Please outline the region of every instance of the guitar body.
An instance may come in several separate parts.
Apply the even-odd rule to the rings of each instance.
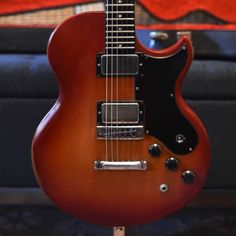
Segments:
[[[136,41],[135,51],[143,53],[142,72],[136,77],[120,77],[111,85],[115,92],[119,85],[119,101],[131,101],[142,100],[144,104],[143,114],[144,118],[145,133],[142,140],[111,140],[105,141],[97,138],[96,129],[98,116],[97,111],[97,102],[106,100],[106,78],[98,77],[96,73],[97,64],[96,59],[98,54],[104,52],[104,13],[94,12],[80,14],[67,20],[56,29],[50,40],[48,48],[48,57],[58,79],[60,94],[56,103],[40,124],[33,139],[32,150],[33,168],[39,183],[49,197],[62,209],[80,219],[99,224],[113,226],[142,224],[165,216],[174,212],[188,203],[200,190],[206,178],[209,161],[209,145],[206,132],[200,120],[184,101],[181,95],[181,83],[192,61],[192,48],[190,40],[186,37],[181,38],[175,45],[165,50],[157,51],[149,50]],[[94,163],[98,160],[108,160],[114,160],[131,161],[142,160],[146,162],[147,170],[95,170]],[[178,168],[168,168],[165,162],[172,157],[178,162]],[[194,175],[194,179],[184,181],[183,172],[190,170]],[[158,144],[160,152],[158,156],[150,152],[150,147],[154,144]],[[113,96],[109,89],[107,96]],[[184,132],[184,139],[180,138]]]

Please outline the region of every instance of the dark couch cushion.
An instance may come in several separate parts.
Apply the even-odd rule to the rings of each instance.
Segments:
[[[49,38],[54,29],[52,28],[8,28],[0,27],[0,53],[10,53],[35,54],[46,53],[46,50]],[[236,39],[235,41],[236,34],[236,30],[193,30],[189,29],[193,43],[195,51],[195,58],[228,59],[236,59]],[[160,25],[148,27],[149,26],[137,26],[136,34],[140,41],[146,46],[155,49],[165,48],[171,45],[176,42],[177,38],[177,34],[178,30],[168,30],[164,29],[160,31]],[[167,40],[151,40],[150,33],[153,32],[160,32],[165,33],[169,36]],[[183,30],[187,32],[187,29]],[[149,29],[144,29],[146,27]]]
[[[48,62],[46,55],[43,54],[39,55],[27,55],[23,54],[17,55],[6,54],[8,55],[0,55],[0,96],[2,97],[37,98],[48,98],[57,97],[58,91],[57,83],[52,70]],[[184,81],[184,96],[189,99],[236,99],[236,67],[234,61],[204,60],[194,60],[188,74]]]
[[[8,54],[6,55],[0,55],[0,97],[16,97],[21,98],[32,97],[36,98],[39,97],[56,97],[58,92],[57,83],[55,79],[52,71],[49,65],[47,58],[45,54],[35,55]]]
[[[186,77],[184,81],[184,96],[189,99],[196,99],[217,100],[223,100],[236,99],[236,70],[235,61],[211,60],[194,60]]]

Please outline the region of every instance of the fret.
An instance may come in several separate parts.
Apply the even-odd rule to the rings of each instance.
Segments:
[[[105,6],[134,6],[134,4],[105,4]]]
[[[129,57],[133,55],[130,54],[119,54],[120,57]],[[115,54],[103,54],[106,56],[118,56]],[[135,55],[137,54],[132,54]]]
[[[126,44],[134,44],[136,42],[131,41],[133,42],[106,42],[106,44],[121,44],[119,45]]]
[[[105,8],[105,9],[107,12],[116,11],[123,11],[121,12],[126,11],[124,12],[128,11],[131,12],[129,11],[134,11],[134,7],[133,5],[127,6],[122,5],[118,4],[120,5],[107,5]]]
[[[131,32],[125,32],[121,31],[113,32],[115,31],[106,32],[106,36],[136,36],[134,35],[135,31],[135,30]]]
[[[132,33],[136,31],[134,30],[119,30],[121,31],[117,30],[119,31],[111,30],[113,31],[107,31],[105,32],[112,33]]]
[[[130,27],[132,26],[123,26],[121,27],[118,25],[111,27],[106,27],[106,30],[110,30],[108,31],[115,30],[133,30],[136,28],[134,26]]]
[[[133,24],[134,22],[134,20],[132,20],[122,19],[118,21],[113,19],[114,20],[110,19],[106,21],[108,25],[109,24],[117,25],[122,24],[127,24],[125,23],[129,24]]]
[[[106,36],[105,38],[109,39],[116,38],[121,38],[130,39],[130,38],[134,39],[136,37],[134,36]]]
[[[107,24],[107,27],[124,27],[122,26],[129,27],[133,27],[136,25],[132,24],[115,24],[117,25],[113,24]]]
[[[134,44],[130,44],[128,45],[106,45],[106,50],[108,48],[112,50],[112,49],[116,49],[115,50],[114,52],[119,52],[119,50],[124,49],[133,49],[134,48]]]
[[[134,12],[132,11],[109,11],[109,14],[119,14],[117,13],[124,14],[122,13],[129,14],[134,14]]]
[[[105,20],[110,21],[111,19],[111,21],[115,20],[122,21],[130,20],[134,20],[134,18],[126,18],[122,17],[124,18],[115,18],[107,19]]]
[[[109,33],[108,35],[108,32],[106,36],[112,36],[109,38],[112,38],[113,36],[113,38],[117,36],[123,36],[121,38],[124,36],[135,36],[135,34],[133,33],[123,33],[118,32],[114,33]],[[132,41],[135,41],[133,37]]]
[[[111,4],[109,3],[114,4],[134,4],[134,0],[106,0],[105,3],[106,4]]]
[[[134,13],[114,13],[108,12],[110,13],[106,14],[106,17],[110,19],[115,18],[134,18]]]
[[[107,14],[106,15],[108,15],[108,14],[111,15],[109,13],[111,13],[112,16],[112,14],[111,12],[114,11],[134,11],[134,7],[124,7],[118,6],[116,7],[109,7],[105,9]],[[133,14],[131,13],[127,13],[128,14]],[[121,14],[125,14],[125,13],[121,13]],[[115,14],[116,14],[118,13],[112,13]]]
[[[134,23],[134,20],[122,20],[118,21],[114,20],[113,21],[111,20],[107,20],[106,23],[107,23],[106,26],[109,24],[112,24],[118,26],[121,24],[124,25],[125,24],[129,25]]]
[[[107,39],[105,43],[121,43],[119,44],[130,42],[135,43],[134,38],[111,38]]]
[[[122,26],[122,27],[118,25],[115,26],[111,26],[113,27],[109,26],[105,29],[108,31],[118,31],[133,30],[134,32],[135,28],[134,26]]]
[[[123,46],[125,47],[121,46],[123,47],[105,47],[105,49],[133,49],[136,47],[132,46],[128,46],[130,47]]]

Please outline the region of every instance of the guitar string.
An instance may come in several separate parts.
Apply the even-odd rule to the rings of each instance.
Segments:
[[[114,77],[113,76],[114,71],[113,70],[113,54],[114,40],[114,36],[113,34],[114,32],[112,28],[111,33],[111,37],[112,41],[111,46],[111,78],[110,77],[111,83],[111,93],[110,98],[111,96],[110,102],[111,104],[110,109],[110,113],[111,135],[111,142],[110,140],[111,146],[111,158],[113,162],[114,160],[114,153],[113,144],[114,146],[113,139],[113,131],[114,133],[113,126],[113,85],[114,87],[113,81]],[[111,25],[113,25],[113,21],[114,7],[113,0],[111,0],[111,18]],[[113,28],[113,26],[110,27]],[[108,23],[109,25],[109,20]]]
[[[117,125],[116,130],[117,134],[116,139],[116,160],[119,161],[119,133],[120,131],[118,122],[119,120],[119,110],[118,106],[119,100],[119,79],[118,81],[119,75],[119,61],[118,63],[119,57],[119,52],[117,47],[116,52],[116,104],[116,119]],[[114,18],[118,18],[119,11],[118,10],[119,8],[116,4],[116,17]],[[119,26],[118,21],[116,21],[116,25],[115,30],[118,31],[119,31]],[[118,38],[116,38],[116,45],[118,45]],[[119,0],[118,0],[118,4],[119,4]],[[118,33],[115,34],[118,35]]]
[[[127,137],[128,135],[127,144],[127,151],[128,161],[130,161],[130,155],[131,157],[130,148],[130,143],[129,134],[129,130],[128,128],[128,132]],[[126,19],[129,18],[128,13],[125,13],[125,21],[126,29],[128,29],[127,25],[129,24],[129,20]],[[129,44],[127,44],[127,48],[125,50],[127,55],[131,54],[130,53]],[[129,71],[129,66],[130,66],[128,62],[129,62],[128,58],[127,57],[126,64],[126,71]],[[130,6],[126,5],[125,8],[125,12],[128,12]],[[128,33],[129,32],[125,33],[128,35],[126,36],[130,36],[130,32]],[[128,84],[129,83],[128,81],[130,80],[129,76],[127,79]],[[129,92],[129,89],[126,90]],[[129,2],[129,0],[127,2],[128,4]],[[127,94],[128,96],[130,95],[128,94]],[[130,40],[129,38],[128,41]],[[126,3],[126,1],[124,2]]]
[[[126,145],[127,143],[125,139],[123,142],[123,159],[125,162],[126,158],[125,156],[126,152]],[[123,81],[124,79],[123,86],[123,96],[122,98],[123,100],[126,93],[126,89],[125,85],[126,85],[125,81],[126,81],[125,75],[122,76],[124,76]],[[123,72],[126,70],[125,66],[126,68],[125,55],[122,59],[122,70]],[[125,0],[122,0],[122,11],[126,12],[126,7],[125,3],[126,4]],[[125,30],[123,30],[122,35],[122,36],[126,36]],[[122,49],[122,54],[125,54],[126,52],[126,50],[124,49]],[[124,24],[124,26],[126,22],[123,19]],[[122,43],[124,39],[122,37]],[[125,131],[124,132],[125,134]]]
[[[108,86],[109,88],[108,79],[108,48],[106,43],[105,47],[106,61],[106,92],[105,90],[106,95],[106,99],[105,114],[105,123],[106,121],[105,128],[105,141],[106,157],[106,161],[108,161],[108,126],[107,121],[108,123],[108,105],[107,107],[108,101]],[[105,1],[106,15],[106,40],[108,43],[109,38],[108,37],[108,21],[107,23],[109,8],[109,0],[107,0]]]
[[[135,3],[136,2],[132,1],[134,5],[133,6],[132,8],[133,12],[132,16],[133,18],[133,23],[134,37],[133,41],[135,43],[131,45],[134,45],[134,54],[135,52],[135,45],[136,47],[135,42]],[[136,141],[133,141],[133,159],[135,162],[136,156]],[[136,99],[136,93],[135,95],[136,91],[135,77],[133,77],[134,83],[133,81],[134,85],[134,95]],[[132,62],[132,71],[134,71],[134,67],[135,67],[133,60]]]
[[[124,50],[126,55],[127,55],[127,60],[124,56],[125,64],[124,62],[125,66],[125,71],[128,71],[128,58],[129,52],[128,45],[127,47],[126,45]],[[126,146],[126,154],[127,152],[125,159],[129,161],[130,159],[130,155],[129,151],[130,145],[129,146],[130,142],[128,137],[127,137]],[[123,24],[127,26],[128,23],[126,18],[128,17],[125,14],[124,21],[125,23]],[[125,4],[125,10],[124,12],[127,12],[128,8],[128,5],[126,5],[127,4],[125,0],[124,0]],[[125,93],[128,98],[130,96],[126,93],[129,92],[128,86],[126,86],[126,91]],[[129,76],[127,75],[125,76],[128,83],[129,83]],[[125,34],[128,38],[129,34],[129,33],[124,30],[125,32]],[[127,136],[129,135],[129,129],[128,132]],[[127,2],[129,2],[128,0]]]
[[[135,28],[135,24],[136,26],[135,21],[135,1],[132,1],[134,5],[133,6],[133,28],[134,32],[133,34],[134,38],[133,40],[134,44],[133,42],[134,48],[134,55],[136,52],[136,43],[135,38],[136,40]],[[133,158],[134,162],[136,159],[136,143],[138,142],[134,141],[134,145]],[[136,79],[134,76],[133,80],[134,78],[134,94],[136,100],[136,85],[135,83]],[[135,64],[132,60],[132,64],[133,68],[135,68]],[[140,114],[136,115],[139,116],[139,115]]]
[[[125,156],[126,142],[127,141],[123,140],[122,145],[123,152],[122,157],[123,161],[125,161]],[[125,57],[126,56],[122,57],[122,71],[125,71]],[[121,0],[122,5],[121,10],[121,11],[125,11],[126,9],[126,8],[124,4],[125,4],[125,1],[123,0]],[[122,91],[124,95],[123,94],[122,99],[124,99],[125,93],[125,82],[123,84],[122,90],[123,88],[123,91]],[[122,78],[123,80],[124,82],[125,80],[125,76],[123,72]],[[120,34],[123,36],[125,36],[125,33],[123,32]],[[122,54],[125,54],[124,49],[122,49]],[[123,38],[120,39],[123,41]],[[125,22],[124,20],[124,24],[125,26]]]
[[[124,162],[125,160],[125,142],[123,139],[121,142],[121,152],[122,158],[121,158]],[[124,99],[124,95],[123,95],[125,91],[125,86],[124,86],[125,84],[124,79],[125,81],[124,76],[122,72],[121,81],[122,97],[122,99]],[[124,57],[121,57],[121,71],[125,71],[124,68],[125,63],[124,59],[125,61]],[[124,0],[120,0],[121,5],[120,10],[121,11],[125,10],[124,9]],[[122,32],[121,35],[124,35],[124,32]],[[122,40],[122,37],[119,38]]]

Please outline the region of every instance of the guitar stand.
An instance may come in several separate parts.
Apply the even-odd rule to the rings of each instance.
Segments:
[[[125,227],[121,226],[117,227],[113,227],[113,236],[125,236]]]

